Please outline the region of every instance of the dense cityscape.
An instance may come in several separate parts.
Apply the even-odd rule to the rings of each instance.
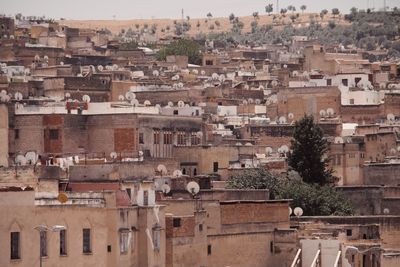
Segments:
[[[19,13],[0,15],[0,214],[0,266],[153,267],[327,267],[399,267],[400,262],[400,12],[394,0],[379,6],[369,0],[366,8],[311,10],[306,4],[285,6],[272,0],[246,16],[231,14],[225,17],[213,16],[212,8],[201,18],[192,17],[178,6],[180,17],[175,19],[151,19],[109,20],[77,20]]]

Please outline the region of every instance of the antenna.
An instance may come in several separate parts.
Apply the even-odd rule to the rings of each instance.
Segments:
[[[91,102],[90,101],[90,99],[89,95],[83,95],[82,100],[87,103]]]
[[[16,165],[21,166],[22,166],[26,165],[27,161],[25,157],[22,155],[18,155],[15,159],[15,161]]]
[[[26,157],[27,164],[34,165],[37,161],[38,156],[37,155],[35,152],[31,151],[29,153],[28,151],[25,155],[25,159]]]
[[[111,158],[115,160],[117,157],[118,156],[116,152],[111,152],[110,155]]]
[[[175,170],[173,173],[173,177],[176,178],[183,176],[182,175],[182,171],[178,170]]]
[[[161,164],[160,163],[157,167],[157,171],[160,173],[162,174],[160,175],[166,175],[167,173],[167,169],[165,165]]]
[[[186,187],[187,191],[191,194],[192,194],[193,198],[196,194],[198,194],[200,190],[200,186],[196,182],[192,181],[193,182],[189,182]]]
[[[168,194],[171,190],[170,186],[167,184],[163,184],[161,187],[161,189],[164,194]]]

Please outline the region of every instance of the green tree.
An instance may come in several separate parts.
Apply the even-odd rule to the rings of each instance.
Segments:
[[[329,183],[332,179],[332,170],[328,169],[328,163],[329,159],[324,157],[329,148],[328,143],[324,138],[322,129],[315,123],[312,115],[305,115],[303,118],[295,123],[293,138],[291,142],[291,149],[292,151],[289,155],[288,160],[289,166],[299,173],[303,180],[308,183],[315,183],[321,185]]]
[[[189,63],[194,64],[201,64],[201,54],[200,52],[201,48],[199,44],[191,40],[187,39],[183,39],[172,42],[158,51],[157,55],[157,59],[160,60],[165,60],[167,55],[181,55],[188,56],[188,59]]]
[[[333,8],[332,11],[333,16],[334,14],[334,19],[338,14],[339,16],[340,12],[338,8]]]
[[[306,9],[308,7],[305,5],[301,5],[300,8],[302,11],[303,14]]]
[[[273,4],[268,4],[269,5],[266,5],[265,10],[266,14],[267,12],[269,16],[273,11]]]

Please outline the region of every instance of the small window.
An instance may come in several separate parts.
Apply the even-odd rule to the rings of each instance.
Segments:
[[[200,232],[203,231],[203,224],[199,224],[199,230]]]
[[[327,86],[331,86],[332,84],[332,79],[327,79]]]
[[[207,247],[207,254],[210,255],[211,255],[212,251],[212,247],[213,246],[209,245]]]
[[[361,80],[361,78],[360,77],[356,77],[355,80],[355,86],[359,85],[358,84]]]
[[[40,231],[40,251],[41,257],[46,257],[48,255],[47,250],[47,231]]]
[[[131,188],[126,188],[126,191],[130,199],[132,198],[131,193]]]
[[[50,129],[49,134],[50,141],[51,140],[58,140],[59,136],[59,133],[58,129]]]
[[[349,156],[347,157],[351,158],[355,158],[355,154],[353,153],[347,155]]]
[[[218,167],[218,162],[213,162],[213,172],[218,172],[219,166]]]
[[[173,227],[181,227],[181,218],[173,218]]]
[[[139,133],[139,144],[144,144],[144,134],[143,133]]]
[[[178,110],[174,110],[173,113],[173,115],[178,115]]]
[[[197,174],[197,168],[194,168],[193,172],[193,176],[196,176]]]
[[[129,236],[129,232],[120,232],[120,253],[123,254],[128,252]]]
[[[160,144],[160,133],[158,132],[154,132],[154,144]]]
[[[11,255],[10,253],[11,259],[20,259],[20,232],[11,232],[10,237],[10,241]]]
[[[348,79],[342,79],[342,83],[344,86],[348,86]]]
[[[144,206],[148,206],[149,196],[148,192],[149,191],[145,190],[143,192],[143,204]]]
[[[111,253],[112,251],[112,246],[111,245],[107,245],[107,252]]]
[[[351,105],[354,105],[354,99],[350,99],[349,102]]]
[[[19,139],[20,135],[20,133],[19,129],[15,129],[14,132],[14,137],[15,139]]]
[[[347,229],[346,232],[347,237],[348,236],[352,236],[352,229]]]
[[[86,228],[84,229],[83,230],[83,253],[91,253],[91,229]]]
[[[66,231],[65,229],[60,231],[60,255],[64,255],[63,256],[67,255],[67,247],[66,240],[67,242],[66,237]]]
[[[270,252],[273,253],[274,253],[274,245],[273,241],[270,241]]]
[[[160,249],[160,230],[158,229],[153,229],[153,239],[154,249],[155,251],[159,251]]]

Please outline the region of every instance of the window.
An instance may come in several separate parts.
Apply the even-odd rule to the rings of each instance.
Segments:
[[[199,145],[200,141],[200,138],[196,135],[198,134],[193,133],[191,136],[191,145]]]
[[[186,175],[186,168],[183,168],[182,170],[182,174],[185,175]]]
[[[340,166],[341,164],[341,155],[335,155],[334,158],[334,165]]]
[[[153,229],[153,239],[154,249],[155,251],[159,251],[160,249],[160,231],[159,227],[157,227]]]
[[[59,136],[59,134],[58,129],[50,129],[49,132],[49,136],[50,140],[58,140]]]
[[[108,253],[112,252],[112,246],[111,245],[107,245],[107,252],[110,252]]]
[[[40,231],[40,251],[41,257],[46,257],[47,255],[47,231]]]
[[[173,115],[178,115],[179,111],[178,110],[174,110],[173,113]]]
[[[166,144],[172,144],[172,133],[170,132],[165,132],[163,135],[163,143]]]
[[[197,174],[197,168],[194,168],[193,172],[193,176],[196,176]]]
[[[177,145],[186,145],[186,141],[185,134],[184,132],[179,132],[177,135]]]
[[[360,154],[360,158],[364,159],[365,155],[362,151]]]
[[[205,62],[207,66],[212,66],[213,64],[213,60],[206,60],[206,62]]]
[[[213,172],[218,172],[219,166],[218,167],[218,162],[213,162]]]
[[[67,255],[67,251],[66,236],[66,230],[61,230],[60,233],[60,255]]]
[[[139,144],[144,144],[144,134],[143,133],[139,133]]]
[[[91,229],[85,228],[83,230],[83,253],[91,253]]]
[[[11,259],[20,259],[20,232],[11,232],[10,237],[10,241],[11,255],[10,253]]]
[[[144,191],[143,192],[143,204],[144,206],[148,206],[148,199],[149,201],[148,191],[146,190]]]
[[[331,86],[332,84],[332,79],[327,79],[327,86]]]
[[[19,139],[20,134],[19,129],[15,129],[14,132],[14,137],[15,139]]]
[[[270,241],[270,252],[273,253],[274,253],[274,245],[273,241]]]
[[[173,218],[173,227],[181,227],[181,218]]]
[[[130,199],[132,198],[131,195],[131,188],[126,188],[126,191]]]
[[[209,245],[207,247],[207,254],[210,255],[211,255],[212,251],[212,247],[213,246]]]
[[[199,224],[199,230],[200,232],[203,231],[203,224]]]
[[[361,78],[360,77],[356,77],[355,80],[355,86],[359,85],[358,84],[361,80]]]
[[[120,232],[120,253],[123,254],[128,252],[129,240],[129,232],[127,231],[122,231],[124,232]]]
[[[349,156],[347,157],[351,158],[355,158],[355,154],[353,153],[347,155]]]
[[[352,236],[352,229],[346,229],[346,235],[348,236]]]
[[[342,79],[342,83],[344,86],[348,86],[348,79]]]
[[[354,99],[350,99],[349,101],[352,106],[354,103]]]
[[[160,134],[157,130],[157,132],[154,132],[154,144],[160,144]]]

